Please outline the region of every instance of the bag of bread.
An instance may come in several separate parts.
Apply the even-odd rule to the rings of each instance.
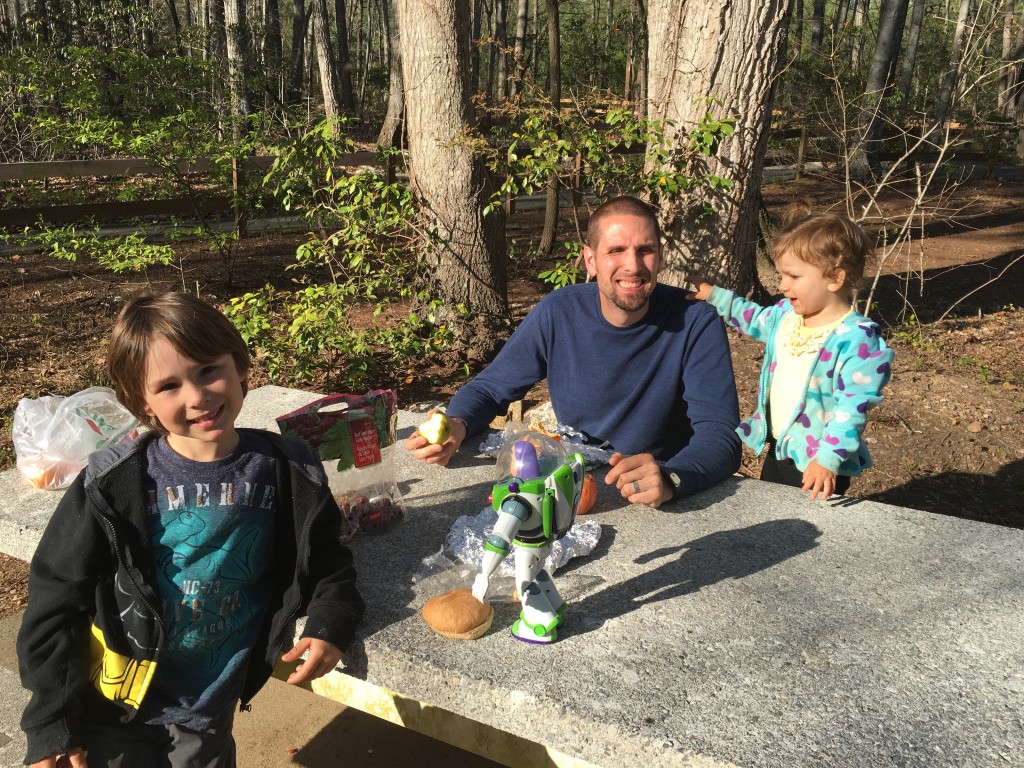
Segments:
[[[323,463],[332,493],[342,513],[342,540],[348,540],[358,532],[375,532],[383,530],[404,517],[404,506],[396,483],[393,454],[396,449],[397,397],[393,390],[371,390],[364,394],[337,394],[324,397],[276,419],[281,433],[302,439],[317,451]]]
[[[138,421],[116,398],[114,391],[107,387],[91,387],[69,396],[46,396],[35,399],[22,398],[16,407],[12,428],[12,439],[16,453],[18,469],[26,483],[39,489],[56,490],[66,488],[87,464],[89,454],[107,445],[138,436]]]

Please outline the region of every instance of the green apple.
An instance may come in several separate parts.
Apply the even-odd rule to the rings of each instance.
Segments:
[[[445,442],[451,435],[451,423],[444,413],[439,411],[434,413],[428,420],[419,426],[418,431],[430,444],[440,444]]]

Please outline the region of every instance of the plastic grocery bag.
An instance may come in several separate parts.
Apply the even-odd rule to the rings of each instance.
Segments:
[[[22,398],[16,407],[12,428],[12,436],[17,458],[17,466],[24,480],[34,487],[50,490],[66,488],[87,464],[89,454],[101,447],[138,436],[138,421],[116,398],[113,390],[106,387],[91,387],[67,397],[47,396],[36,399]]]
[[[342,512],[342,540],[348,540],[358,532],[374,532],[383,530],[404,517],[404,507],[396,481],[393,453],[396,448],[397,412],[397,397],[392,390],[372,390],[363,395],[347,394],[330,395],[276,419],[282,434],[300,438],[316,450],[323,462],[331,491]]]

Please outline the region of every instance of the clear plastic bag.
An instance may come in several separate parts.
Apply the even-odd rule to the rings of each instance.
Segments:
[[[323,462],[329,485],[342,513],[342,540],[348,540],[358,532],[373,532],[383,530],[404,517],[404,506],[396,481],[393,455],[395,450],[397,421],[397,397],[392,390],[372,390],[363,395],[344,394],[330,395],[276,419],[282,434],[300,438],[316,450]]]
[[[106,387],[91,387],[67,397],[47,396],[36,399],[22,398],[17,405],[12,426],[12,438],[17,458],[17,466],[27,484],[41,489],[54,490],[66,488],[87,464],[89,454],[109,444],[136,437],[138,433],[138,421],[116,398],[113,390]]]

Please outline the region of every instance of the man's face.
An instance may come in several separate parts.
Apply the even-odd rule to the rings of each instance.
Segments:
[[[621,327],[632,325],[646,314],[661,262],[661,248],[652,222],[644,217],[628,214],[612,214],[603,219],[599,237],[596,243],[583,249],[585,263],[589,274],[596,278],[601,298],[602,313],[608,322]]]

